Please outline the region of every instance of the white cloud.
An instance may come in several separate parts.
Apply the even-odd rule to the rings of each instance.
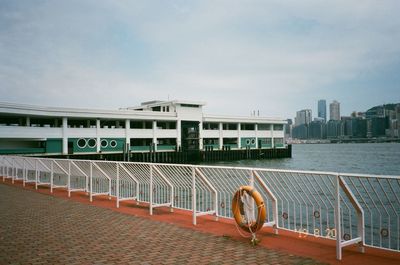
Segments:
[[[297,109],[315,107],[317,98],[338,99],[349,105],[356,103],[331,89],[349,82],[355,82],[365,74],[399,63],[400,21],[397,15],[400,5],[397,1],[372,1],[337,1],[329,3],[318,1],[190,1],[146,2],[118,1],[99,2],[85,1],[46,1],[39,5],[13,7],[8,5],[0,13],[0,56],[0,92],[4,95],[2,101],[18,101],[35,104],[109,108],[133,105],[156,98],[184,98],[209,102],[206,112],[232,114],[248,114],[250,110],[259,109],[263,115],[292,117]],[[385,92],[384,83],[382,97],[376,100],[375,95],[364,94],[362,100],[371,104],[394,96]],[[349,92],[350,99],[360,95],[360,87]],[[351,111],[359,106],[347,106]],[[383,80],[393,76],[382,76]]]

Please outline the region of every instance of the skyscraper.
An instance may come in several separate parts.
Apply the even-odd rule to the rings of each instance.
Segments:
[[[338,101],[334,100],[331,104],[330,102],[330,120],[340,120],[340,103]]]
[[[311,109],[305,109],[303,110],[297,111],[295,119],[295,126],[296,126],[304,124],[309,124],[311,122],[312,118],[312,114]]]
[[[322,99],[318,101],[318,117],[323,118],[326,123],[326,100]]]

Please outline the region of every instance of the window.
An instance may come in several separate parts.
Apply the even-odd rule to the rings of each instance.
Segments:
[[[274,124],[273,126],[273,130],[276,131],[282,131],[283,129],[283,125],[281,124]]]
[[[102,139],[101,142],[101,147],[103,148],[107,148],[108,146],[108,141],[106,139]]]
[[[80,148],[85,148],[87,144],[87,141],[84,139],[82,138],[77,141],[77,146]]]
[[[133,129],[152,129],[153,122],[151,121],[141,120],[143,121],[130,121],[130,128]]]
[[[203,140],[203,144],[206,145],[218,145],[219,143],[219,139],[217,138],[204,138]]]
[[[90,139],[87,141],[87,146],[90,148],[95,148],[97,143],[96,139],[92,139],[94,138]]]
[[[219,123],[209,123],[205,122],[207,123],[203,123],[203,130],[219,130]]]
[[[255,124],[242,123],[241,126],[241,130],[255,130]]]
[[[176,129],[176,122],[161,121],[157,121],[157,128],[160,129]]]
[[[183,107],[198,108],[199,108],[199,105],[191,104],[179,104]]]
[[[271,129],[271,125],[269,124],[258,124],[258,130],[261,131],[269,130]]]
[[[238,124],[234,123],[224,123],[223,126],[223,130],[237,130],[238,126]]]
[[[116,140],[111,140],[110,142],[110,146],[111,148],[115,148],[117,145],[117,144]]]

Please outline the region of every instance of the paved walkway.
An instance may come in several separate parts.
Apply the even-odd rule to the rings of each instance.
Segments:
[[[315,260],[296,256],[258,246],[254,247],[248,244],[228,238],[204,233],[162,222],[151,220],[141,217],[127,215],[106,209],[46,195],[12,186],[0,184],[0,264],[240,264],[318,264]]]

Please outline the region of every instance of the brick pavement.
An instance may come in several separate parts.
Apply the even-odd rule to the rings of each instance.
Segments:
[[[296,256],[258,246],[254,247],[248,244],[229,238],[208,234],[167,223],[124,214],[106,209],[46,195],[12,186],[0,184],[0,264],[154,264],[236,264],[240,263],[263,264],[320,264],[311,259]]]

